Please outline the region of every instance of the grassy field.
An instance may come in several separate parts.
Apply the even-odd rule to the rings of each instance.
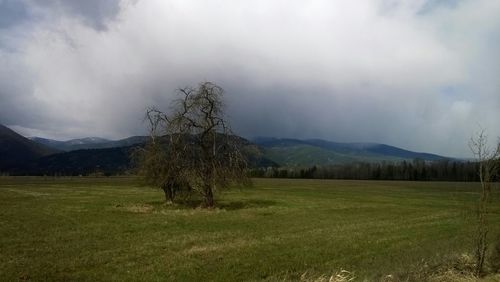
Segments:
[[[332,274],[342,269],[352,271],[359,280],[377,280],[387,275],[403,274],[465,252],[472,251],[470,238],[474,216],[473,209],[478,189],[478,183],[452,183],[296,180],[254,180],[254,187],[232,190],[219,195],[219,208],[212,210],[164,205],[162,192],[141,186],[134,178],[0,178],[0,280],[72,280],[163,281],[167,280],[186,281],[298,280],[305,272],[310,277]],[[500,217],[496,195],[491,224],[499,227]]]

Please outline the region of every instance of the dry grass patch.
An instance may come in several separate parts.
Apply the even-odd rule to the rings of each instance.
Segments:
[[[144,214],[153,212],[154,208],[152,205],[143,204],[141,205],[137,205],[123,206],[119,205],[116,207],[125,210],[129,212],[136,213],[144,213]]]
[[[462,254],[440,265],[430,266],[424,263],[418,270],[412,273],[407,277],[388,281],[417,281],[440,282],[473,282],[478,281],[483,282],[496,281],[500,281],[500,275],[496,274],[490,274],[483,277],[478,277],[474,275],[475,265],[475,260],[473,256],[469,254]]]
[[[253,246],[257,245],[257,241],[251,241],[239,239],[229,242],[223,242],[215,244],[197,245],[193,246],[190,248],[184,251],[184,253],[189,255],[194,254],[206,253],[215,252],[225,251],[244,248]]]
[[[8,191],[24,195],[27,195],[35,197],[46,196],[50,195],[49,193],[45,193],[39,192],[30,191],[18,189],[7,189]]]
[[[321,275],[316,277],[310,275],[306,272],[301,275],[300,280],[302,282],[348,282],[355,281],[356,277],[353,273],[343,269],[342,269],[331,275]]]

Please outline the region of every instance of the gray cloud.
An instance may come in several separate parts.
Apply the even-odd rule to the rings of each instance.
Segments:
[[[0,28],[8,28],[16,24],[25,20],[28,16],[26,9],[23,2],[16,0],[0,0]]]
[[[96,29],[101,30],[105,29],[107,23],[115,18],[119,11],[120,0],[87,0],[83,1],[79,0],[0,0],[0,28],[11,28],[18,25],[38,23],[45,21],[52,21],[57,20],[62,16],[78,17],[86,24]]]
[[[416,150],[458,156],[468,155],[467,141],[480,122],[493,136],[500,135],[499,117],[500,99],[500,57],[497,53],[500,42],[500,20],[496,15],[500,5],[497,1],[480,0],[444,1],[429,0],[301,1],[186,1],[67,1],[45,0],[45,6],[28,1],[23,2],[29,17],[20,14],[5,24],[0,34],[0,51],[0,121],[16,127],[24,133],[66,138],[94,135],[115,138],[144,132],[142,118],[144,109],[151,104],[166,108],[176,88],[206,80],[215,81],[226,89],[228,109],[235,130],[246,136],[280,136],[306,138],[316,137],[339,141],[382,142]]]
[[[79,0],[40,0],[32,2],[39,5],[39,10],[42,6],[46,10],[60,10],[64,13],[75,15],[82,18],[83,22],[96,29],[101,30],[107,29],[106,28],[107,23],[115,18],[119,11],[119,6],[120,0],[87,0],[83,1]]]

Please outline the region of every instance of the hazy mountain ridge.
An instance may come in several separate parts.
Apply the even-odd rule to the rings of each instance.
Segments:
[[[28,158],[19,158],[26,152],[30,152],[29,148],[11,151],[12,155],[0,154],[0,164],[6,164],[0,167],[0,172],[7,172],[14,175],[50,175],[54,174],[69,175],[86,175],[94,173],[113,174],[119,174],[133,172],[134,167],[132,157],[133,152],[145,144],[149,137],[145,136],[135,136],[115,141],[94,137],[62,141],[36,137],[31,140],[20,135],[5,127],[0,132],[0,144],[6,143],[19,144],[28,143],[31,147],[45,149],[40,153]],[[278,164],[266,158],[257,146],[246,139],[234,135],[242,145],[244,153],[248,156],[249,166],[254,167],[263,167],[278,166]],[[11,138],[6,138],[7,134],[1,134],[3,131],[16,137],[13,142]],[[16,156],[21,161],[15,162],[8,161]],[[2,146],[9,149],[14,146]],[[68,150],[67,152],[60,149]],[[52,148],[60,148],[58,150]]]
[[[304,140],[288,138],[265,138],[261,137],[253,140],[264,152],[267,157],[283,166],[302,166],[325,165],[338,165],[359,162],[372,162],[393,161],[395,162],[407,160],[420,159],[428,161],[434,161],[448,159],[452,159],[447,157],[426,153],[415,152],[384,144],[374,143],[346,143],[334,142],[318,139],[308,139]]]
[[[96,137],[90,137],[70,140],[66,141],[62,141],[56,140],[37,137],[31,137],[30,139],[36,142],[55,149],[68,152],[71,151],[86,149],[101,149],[108,148],[123,147],[130,146],[143,143],[147,141],[148,136],[133,136],[127,138],[116,140],[109,140],[104,138]]]
[[[148,140],[148,136],[135,136],[119,140],[108,140],[103,138],[93,137],[63,141],[34,137],[30,140],[1,125],[0,128],[0,170],[23,174],[51,174],[56,173],[77,175],[98,172],[109,174],[122,173],[133,169],[130,157],[132,151],[141,146]],[[428,161],[444,160],[449,158],[437,155],[410,151],[388,145],[375,143],[344,143],[334,142],[318,139],[309,139],[305,140],[286,138],[257,138],[252,141],[236,136],[234,138],[240,138],[251,167],[274,167],[278,166],[295,167],[308,167],[316,165],[340,165],[361,162],[379,163],[384,161],[397,162],[407,160],[420,159]]]
[[[8,128],[0,124],[0,171],[10,167],[16,166],[33,161],[41,157],[53,154],[60,152],[59,151],[40,144],[28,139]]]

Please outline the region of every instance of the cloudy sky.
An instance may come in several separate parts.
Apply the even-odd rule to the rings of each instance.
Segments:
[[[302,0],[215,0],[211,1],[191,0],[0,0],[0,122],[26,135],[65,139],[89,136],[119,138],[146,132],[142,119],[146,108],[153,105],[166,109],[175,89],[203,81],[214,81],[226,90],[227,111],[235,131],[246,137],[265,136],[327,139],[342,142],[381,142],[409,149],[453,156],[469,156],[467,141],[481,124],[494,140],[500,133],[500,0]]]

